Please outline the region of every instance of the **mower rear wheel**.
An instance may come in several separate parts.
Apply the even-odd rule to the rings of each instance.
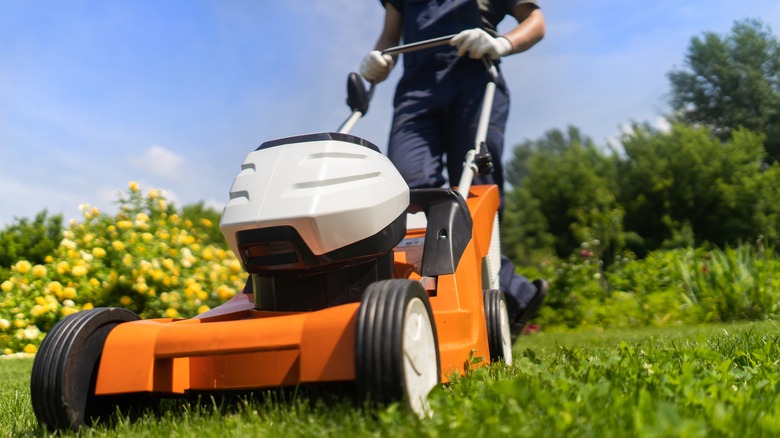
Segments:
[[[76,429],[91,423],[92,419],[110,414],[111,404],[94,395],[99,360],[108,334],[117,324],[140,319],[135,313],[121,308],[95,308],[70,315],[58,322],[43,340],[34,360],[31,377],[31,400],[34,412],[39,422],[45,425],[49,430],[68,429]]]
[[[419,282],[398,279],[377,282],[370,285],[363,294],[357,318],[356,341],[356,373],[358,390],[361,396],[373,403],[385,405],[394,402],[404,402],[420,419],[431,414],[427,398],[429,392],[440,383],[440,361],[438,353],[438,339],[432,313],[426,292]]]
[[[512,346],[511,333],[506,302],[504,295],[500,290],[490,289],[483,292],[490,358],[491,362],[502,360],[506,365],[511,365],[512,361]]]

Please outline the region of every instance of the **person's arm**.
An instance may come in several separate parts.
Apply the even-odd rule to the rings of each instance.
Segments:
[[[542,39],[546,31],[545,20],[540,8],[532,4],[525,3],[516,5],[513,9],[513,16],[517,19],[518,23],[515,27],[503,36],[511,43],[512,49],[507,55],[511,54],[524,52],[532,47]]]
[[[385,3],[385,16],[383,29],[379,37],[375,46],[375,50],[381,51],[399,45],[401,39],[402,29],[402,15],[391,3]]]
[[[364,58],[361,64],[360,72],[363,77],[370,82],[375,83],[381,82],[387,78],[395,63],[395,58],[389,55],[383,55],[381,51],[398,45],[400,41],[402,32],[402,14],[393,6],[389,3],[385,3],[385,18],[383,28],[378,40],[373,51],[369,52]]]
[[[488,55],[492,60],[527,50],[541,40],[545,32],[545,21],[540,9],[535,4],[524,3],[513,6],[513,15],[519,23],[513,29],[504,36],[494,37],[481,28],[468,29],[461,32],[451,40],[450,44],[456,47],[458,56],[468,55],[471,59],[478,59]]]

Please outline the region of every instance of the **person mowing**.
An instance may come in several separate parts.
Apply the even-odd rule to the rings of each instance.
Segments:
[[[403,54],[403,74],[397,86],[394,101],[394,112],[388,146],[388,155],[411,189],[442,187],[447,181],[444,175],[445,166],[449,181],[459,181],[465,156],[472,147],[477,128],[479,112],[489,74],[481,58],[488,57],[498,65],[499,71],[487,139],[488,150],[494,158],[494,171],[491,175],[475,177],[474,184],[497,184],[501,195],[500,218],[504,203],[504,178],[501,160],[509,106],[509,92],[499,64],[501,58],[528,50],[544,37],[545,21],[537,0],[380,0],[385,9],[384,24],[374,49],[365,56],[360,67],[361,75],[374,85],[386,79],[395,65],[396,58],[380,53],[385,49],[396,46],[403,40],[404,44],[455,34],[449,45]],[[531,281],[515,272],[514,264],[502,255],[499,276],[500,287],[506,297],[513,341],[517,339],[527,322],[534,317],[548,290],[548,283],[541,279]],[[518,23],[505,35],[498,35],[497,26],[506,16],[512,16]]]

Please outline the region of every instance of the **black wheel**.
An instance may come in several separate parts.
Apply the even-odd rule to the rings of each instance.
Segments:
[[[509,366],[512,362],[512,343],[508,312],[504,295],[500,290],[489,289],[483,292],[490,358],[491,362],[502,360]]]
[[[92,419],[111,413],[106,411],[111,408],[94,395],[97,367],[107,335],[114,327],[121,323],[140,319],[135,313],[121,308],[97,308],[69,315],[56,324],[44,339],[34,360],[31,377],[31,399],[34,412],[39,422],[43,424],[50,430],[67,429],[76,429],[90,423]]]
[[[361,396],[374,403],[387,404],[398,401],[404,401],[417,416],[422,418],[431,414],[427,397],[432,388],[440,383],[440,364],[437,334],[426,291],[417,281],[395,279],[372,283],[363,294],[357,318],[356,339],[356,373],[358,390]]]

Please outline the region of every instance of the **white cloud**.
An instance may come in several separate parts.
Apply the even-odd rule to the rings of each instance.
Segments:
[[[663,116],[658,116],[655,121],[654,126],[656,128],[662,132],[670,132],[672,127],[671,124],[667,118]]]
[[[158,145],[151,145],[142,156],[132,157],[130,161],[135,167],[151,175],[165,178],[170,180],[177,179],[184,169],[185,157]]]

